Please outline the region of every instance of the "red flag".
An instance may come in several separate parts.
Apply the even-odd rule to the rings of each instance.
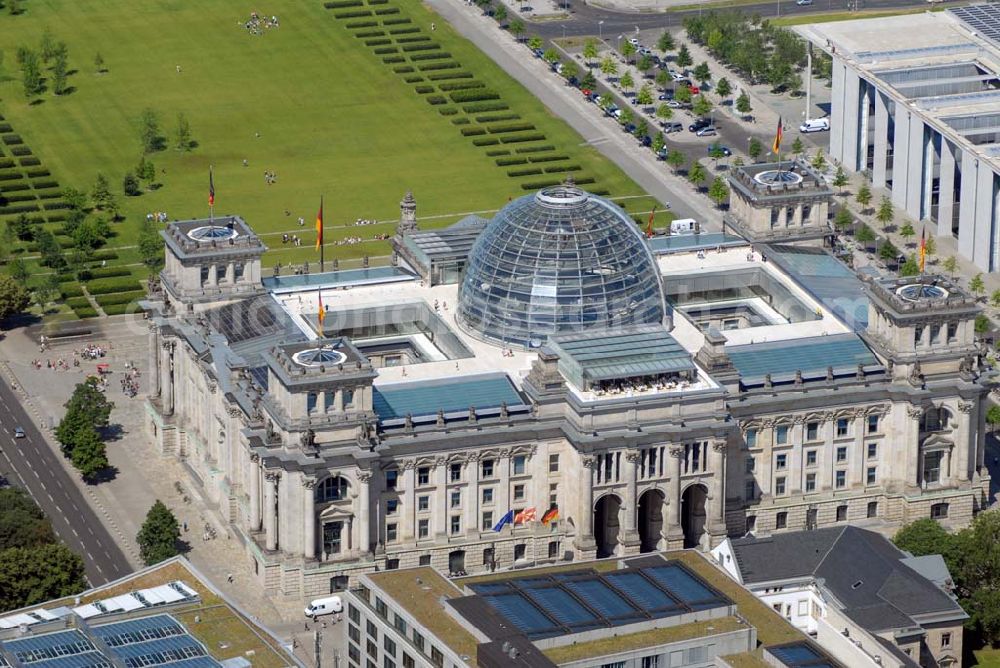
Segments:
[[[919,251],[919,271],[923,274],[925,267],[927,251],[926,246],[926,229],[925,226],[922,230]]]
[[[655,204],[649,216],[646,233],[647,238],[652,238],[653,234],[653,222],[656,211],[656,207]]]
[[[523,524],[527,522],[535,520],[536,510],[533,506],[517,513],[514,519],[514,524]]]
[[[323,303],[322,296],[322,292],[320,289],[318,292],[318,320],[321,331],[323,327],[326,311]],[[320,333],[322,334],[322,330]]]
[[[208,199],[208,203],[210,207],[214,207],[215,199],[215,191],[214,184],[213,171],[210,166],[209,190]]]
[[[319,250],[323,243],[323,199],[321,195],[321,201],[316,220],[316,231],[317,235],[316,240],[316,250]]]

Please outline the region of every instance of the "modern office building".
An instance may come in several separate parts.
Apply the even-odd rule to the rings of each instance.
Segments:
[[[958,287],[939,277],[864,282],[821,248],[751,244],[737,236],[713,234],[647,238],[616,204],[567,184],[514,200],[489,221],[472,217],[444,230],[418,231],[413,197],[404,198],[393,266],[260,279],[263,243],[240,217],[170,223],[165,231],[167,264],[146,303],[150,326],[148,430],[164,455],[179,458],[245,552],[267,590],[313,596],[343,587],[362,573],[424,565],[455,573],[698,546],[707,550],[729,535],[859,522],[895,525],[928,515],[963,526],[985,502],[989,479],[983,466],[986,386],[979,370],[973,324],[980,307]],[[522,522],[504,523],[510,512],[526,511]]]
[[[889,188],[894,205],[918,221],[926,221],[928,232],[957,240],[958,252],[986,272],[1000,268],[1000,51],[1000,6],[985,4],[895,17],[808,25],[797,28],[802,35],[833,58],[830,155],[850,170],[868,172],[875,187]]]
[[[726,539],[711,551],[718,564],[733,578],[801,630],[813,636],[824,649],[852,666],[863,658],[880,657],[880,664],[891,657],[905,665],[936,666],[959,666],[962,662],[963,625],[968,617],[952,593],[951,575],[940,555],[914,557],[898,549],[881,534],[849,525],[760,536]]]

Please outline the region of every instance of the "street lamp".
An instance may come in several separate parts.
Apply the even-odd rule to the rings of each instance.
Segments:
[[[747,138],[748,145],[747,150],[747,154],[750,158],[752,162],[753,160],[752,156],[750,156],[750,148],[752,141],[752,136]]]
[[[599,40],[603,42],[603,36],[602,36],[604,20],[600,20],[598,21],[599,31]]]

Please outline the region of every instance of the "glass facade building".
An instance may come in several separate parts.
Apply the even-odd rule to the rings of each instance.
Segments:
[[[664,300],[658,267],[637,225],[616,204],[569,185],[552,187],[514,201],[503,208],[487,226],[474,245],[459,289],[458,324],[479,339],[533,349],[543,344],[549,335],[663,322]]]

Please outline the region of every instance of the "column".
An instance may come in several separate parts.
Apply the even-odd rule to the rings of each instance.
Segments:
[[[725,475],[727,444],[725,440],[718,440],[711,443],[709,464],[713,475],[711,488],[712,504],[710,523],[715,523],[720,527],[725,527]],[[801,474],[797,472],[795,478]]]
[[[303,557],[307,560],[311,560],[315,558],[316,554],[316,531],[315,500],[314,489],[317,483],[317,479],[313,477],[302,475],[302,482],[303,512]]]
[[[416,523],[415,478],[415,463],[412,459],[402,462],[403,472],[404,499],[403,501],[404,515],[403,530],[402,537],[404,542],[413,542],[415,535]],[[381,517],[377,520],[381,526],[382,519]],[[381,527],[379,533],[379,539],[381,539]]]
[[[858,171],[858,151],[860,135],[860,87],[861,81],[854,69],[846,68],[844,77],[843,136],[843,163],[848,170]]]
[[[596,457],[589,456],[582,459],[583,473],[581,480],[579,515],[577,519],[578,533],[576,541],[578,547],[593,547],[595,542],[593,533],[594,501],[593,497],[594,479],[594,469],[597,464]]]
[[[969,480],[969,455],[976,447],[978,436],[970,436],[977,433],[971,426],[973,403],[960,401],[958,405],[959,412],[956,417],[958,424],[958,432],[955,440],[956,454],[956,460],[954,472],[952,476],[952,481],[965,482]]]
[[[908,182],[910,174],[908,166],[911,156],[909,152],[910,146],[910,124],[911,112],[899,107],[894,119],[895,124],[894,139],[893,180],[891,198],[895,207],[905,210],[907,206],[907,190],[909,186]]]
[[[940,466],[939,484],[943,485],[949,485],[952,483],[951,464],[951,448],[944,450]]]
[[[465,464],[465,474],[467,482],[467,496],[465,500],[465,508],[466,512],[465,523],[466,533],[472,535],[478,534],[479,530],[479,520],[480,514],[479,505],[481,497],[481,491],[479,488],[479,455],[470,455]]]
[[[910,216],[918,220],[922,219],[921,204],[924,188],[925,161],[926,155],[924,136],[924,124],[915,114],[910,116],[908,140],[909,144],[907,170],[907,181],[905,209]]]
[[[259,463],[259,455],[251,452],[249,467],[249,519],[251,532],[258,531],[261,529],[261,512],[260,481],[261,473]]]
[[[830,143],[829,150],[830,157],[846,164],[843,158],[843,140],[846,125],[843,120],[848,110],[845,108],[844,99],[846,66],[838,56],[833,56],[831,91],[831,120],[829,136]]]
[[[906,431],[908,436],[903,440],[906,456],[906,478],[903,485],[909,488],[917,487],[921,484],[919,476],[919,461],[922,455],[919,440],[919,420],[923,411],[918,407],[908,407],[907,412],[908,421]]]
[[[496,463],[499,468],[500,480],[497,490],[497,504],[498,512],[496,521],[512,508],[510,504],[510,451],[504,451],[498,458]]]
[[[156,325],[151,323],[149,327],[149,361],[150,367],[149,372],[151,379],[150,396],[155,397],[159,396],[161,387],[160,368],[160,344],[159,329]]]
[[[267,471],[265,474],[265,494],[264,513],[265,533],[266,537],[265,544],[267,550],[272,551],[277,550],[277,534],[278,530],[277,503],[277,487],[280,474],[278,471]]]
[[[219,282],[219,276],[218,265],[212,264],[209,269],[209,279],[210,285],[214,287],[218,286]]]
[[[864,442],[866,431],[866,416],[863,410],[857,410],[854,416],[854,444],[848,454],[848,489],[857,486],[865,486],[866,480],[865,472],[866,460],[866,450]]]
[[[941,154],[939,172],[939,199],[937,221],[937,236],[942,237],[952,237],[952,223],[954,200],[955,156],[953,147],[947,139],[942,136],[941,141]]]
[[[371,517],[370,510],[371,484],[372,474],[367,471],[362,471],[358,474],[359,488],[358,495],[359,501],[358,524],[358,539],[357,550],[360,555],[364,556],[368,554],[370,550],[371,538]],[[380,518],[376,518],[376,524],[380,522]]]
[[[625,466],[626,496],[624,504],[625,516],[625,525],[622,540],[623,545],[638,544],[639,540],[639,535],[637,531],[637,462],[639,455],[638,451],[631,450],[625,452]]]
[[[979,161],[970,153],[962,150],[960,205],[959,218],[958,253],[967,258],[973,258],[976,243],[975,234],[977,204],[978,172]]]
[[[669,448],[670,464],[667,496],[669,503],[669,519],[668,534],[682,533],[680,509],[681,505],[681,487],[680,482],[683,459],[686,453],[682,446],[672,446]]]
[[[174,387],[174,353],[175,341],[169,341],[163,343],[163,348],[165,357],[163,370],[165,387],[163,388],[164,406],[164,415],[169,416],[173,414],[175,394]]]

